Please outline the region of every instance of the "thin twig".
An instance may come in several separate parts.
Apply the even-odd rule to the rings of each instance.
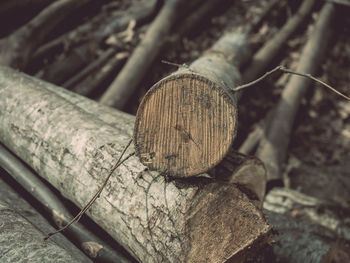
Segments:
[[[277,71],[281,71],[284,73],[296,75],[308,78],[326,87],[338,95],[349,101],[350,101],[350,97],[349,97],[338,91],[337,90],[326,83],[314,77],[310,74],[306,74],[290,70],[280,65],[270,71],[265,73],[264,75],[257,79],[253,81],[243,85],[239,86],[234,89],[235,92],[240,91],[248,87],[252,86],[261,81],[270,75]]]
[[[124,148],[124,149],[116,163],[113,167],[102,185],[97,192],[84,208],[71,220],[68,224],[54,232],[49,233],[44,239],[45,241],[53,235],[63,231],[71,225],[76,222],[79,221],[83,214],[91,207],[94,202],[100,195],[110,178],[114,171],[123,163],[128,159],[136,153],[134,152],[130,154],[121,161],[121,159],[132,142],[132,138]]]

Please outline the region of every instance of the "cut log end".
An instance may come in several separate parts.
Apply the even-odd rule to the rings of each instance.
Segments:
[[[169,175],[177,177],[187,177],[206,172],[220,162],[228,152],[236,135],[237,117],[236,103],[219,84],[188,70],[184,70],[165,78],[153,86],[143,99],[137,113],[134,134],[136,153],[144,165],[148,166],[151,170],[166,171]]]

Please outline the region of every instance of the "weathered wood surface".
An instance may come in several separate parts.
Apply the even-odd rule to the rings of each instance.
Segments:
[[[47,185],[42,182],[36,175],[17,158],[12,154],[0,143],[0,166],[8,172],[11,177],[42,205],[40,208],[52,221],[56,227],[60,228],[67,224],[73,217],[69,211],[59,198],[52,192]],[[64,233],[73,243],[87,254],[91,258],[99,262],[114,262],[127,263],[129,262],[120,252],[115,250],[84,226],[80,223],[76,223],[67,229]],[[50,232],[54,232],[52,228],[48,231],[47,227],[44,232],[47,234]],[[18,208],[16,205],[12,204],[14,208]]]
[[[35,263],[52,262],[52,261],[65,263],[66,262],[92,262],[85,256],[67,240],[61,236],[54,239],[48,242],[44,242],[45,233],[43,232],[53,229],[31,206],[10,190],[0,178],[0,188],[2,196],[0,204],[0,262],[7,263],[31,262]]]
[[[270,238],[270,228],[261,212],[248,197],[239,190],[235,185],[202,178],[196,182],[188,183],[169,181],[163,176],[155,172],[151,172],[140,163],[136,157],[130,157],[123,165],[116,170],[101,195],[87,213],[140,262],[226,262],[230,260],[243,260],[247,252],[254,253],[255,249],[247,249],[263,246]],[[0,69],[0,140],[61,192],[66,197],[81,207],[85,205],[101,184],[129,139],[132,132],[124,120],[132,120],[129,115],[120,113],[120,119],[114,119],[115,125],[111,126],[102,120],[105,116],[96,117],[87,111],[102,106],[87,99],[82,104],[79,95],[71,95],[78,103],[74,104],[61,97],[71,93],[62,90],[62,96],[49,90],[56,87],[5,68]],[[86,111],[80,107],[84,103],[89,104]],[[131,147],[126,154],[133,152]]]
[[[11,214],[16,217],[22,218],[26,221],[28,221],[31,226],[29,228],[33,228],[38,232],[33,239],[34,242],[40,245],[45,245],[43,238],[45,234],[54,230],[54,229],[45,218],[40,215],[38,211],[34,209],[31,205],[10,186],[4,181],[7,176],[4,171],[0,169],[0,183],[1,203],[5,205],[12,210]],[[66,251],[66,254],[70,255],[77,262],[92,262],[88,257],[60,233],[52,238],[50,244],[54,243],[53,246],[57,246],[60,250],[63,249],[62,254]],[[31,250],[19,250],[20,244],[7,244],[7,242],[14,243],[14,239],[10,239],[6,241],[5,236],[1,237],[0,247],[12,246],[11,251],[7,254],[13,255],[12,259],[0,252],[0,262],[14,262],[12,263],[22,262],[29,259],[27,254],[36,253],[35,249]],[[36,258],[37,262],[41,262],[42,258],[41,256]],[[11,229],[7,229],[10,235]],[[15,254],[22,256],[20,257],[14,256]],[[27,235],[30,233],[26,232],[23,234]],[[13,234],[17,234],[15,230]],[[0,226],[3,221],[1,221]],[[8,220],[6,216],[6,220]]]
[[[229,33],[224,36],[209,50],[201,57],[191,64],[189,68],[184,67],[155,84],[144,97],[138,110],[136,119],[134,137],[136,148],[136,153],[140,160],[152,170],[165,171],[173,176],[182,177],[187,177],[204,173],[219,163],[228,152],[236,135],[237,121],[237,109],[235,96],[231,91],[240,81],[240,75],[233,62],[239,61],[245,41],[245,34]]]
[[[281,94],[281,98],[277,106],[271,121],[264,136],[261,140],[256,154],[265,164],[268,171],[268,179],[269,181],[282,179],[283,165],[287,156],[287,151],[294,121],[297,112],[302,98],[310,84],[311,80],[293,75],[290,79],[288,83]],[[296,71],[313,75],[317,72],[321,61],[326,51],[327,44],[330,41],[331,27],[332,20],[336,12],[336,7],[331,3],[326,3],[319,14],[319,18],[315,24],[313,31],[302,52]]]

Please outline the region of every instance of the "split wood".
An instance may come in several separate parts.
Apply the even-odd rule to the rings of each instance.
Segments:
[[[107,183],[114,171],[122,164],[128,159],[136,153],[133,152],[127,156],[122,160],[121,160],[127,150],[131,144],[133,140],[131,138],[130,140],[122,152],[116,163],[113,167],[108,175],[102,185],[93,197],[87,204],[68,224],[54,232],[48,233],[46,237],[43,237],[45,241],[49,239],[52,236],[63,231],[68,228],[68,227],[74,223],[79,221],[81,217],[85,214],[85,212],[89,210],[95,201],[100,195]]]

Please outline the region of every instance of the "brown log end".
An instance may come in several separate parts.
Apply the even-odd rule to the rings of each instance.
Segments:
[[[191,204],[191,208],[186,213],[188,217],[186,227],[189,239],[185,244],[185,248],[184,255],[187,255],[183,262],[244,262],[247,258],[257,254],[263,248],[273,241],[273,231],[260,209],[255,206],[246,195],[237,188],[229,184],[224,183],[218,188],[216,184],[208,185],[198,193]],[[204,198],[207,201],[203,202]]]
[[[228,152],[236,135],[237,117],[236,103],[221,85],[201,75],[186,70],[172,75],[163,79],[152,87],[143,99],[137,112],[134,133],[134,138],[136,153],[142,163],[152,170],[165,171],[171,176],[180,177],[187,177],[206,172],[220,162]]]

